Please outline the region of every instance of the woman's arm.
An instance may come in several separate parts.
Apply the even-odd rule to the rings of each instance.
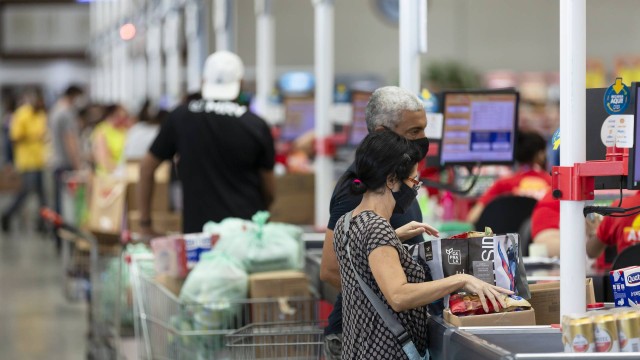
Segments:
[[[496,309],[498,303],[505,308],[504,301],[499,297],[499,293],[512,294],[511,291],[494,286],[467,274],[458,274],[443,279],[421,283],[409,283],[402,267],[397,249],[391,246],[381,246],[370,252],[368,260],[374,277],[383,294],[392,308],[398,312],[424,306],[429,304],[459,289],[463,289],[478,294],[484,309],[488,311],[486,301],[488,297]]]

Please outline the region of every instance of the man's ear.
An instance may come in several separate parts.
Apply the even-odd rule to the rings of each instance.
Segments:
[[[381,125],[378,125],[374,130],[374,132],[381,132],[387,130],[387,128]]]

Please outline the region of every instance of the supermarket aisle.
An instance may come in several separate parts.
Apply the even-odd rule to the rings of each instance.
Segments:
[[[17,231],[25,226],[18,221],[14,225],[15,231],[8,235],[0,234],[0,358],[9,360],[18,359],[22,360],[37,359],[65,359],[72,360],[85,358],[85,337],[87,332],[86,305],[82,303],[70,303],[63,297],[61,285],[62,278],[60,261],[55,253],[54,242],[32,232]]]

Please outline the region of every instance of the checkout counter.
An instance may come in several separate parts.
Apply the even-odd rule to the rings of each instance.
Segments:
[[[435,316],[430,318],[428,326],[429,332],[429,347],[432,360],[456,360],[496,360],[519,359],[537,360],[548,359],[639,359],[638,353],[596,353],[586,354],[564,353],[561,330],[550,326],[473,327],[455,327],[446,323],[441,317]],[[312,285],[317,289],[321,298],[331,303],[335,301],[338,291],[331,286],[321,281],[319,277],[322,252],[321,248],[311,248],[307,249],[306,264],[306,271]],[[531,281],[540,280],[559,280],[559,266],[551,264],[546,266],[532,265],[527,268],[527,274]],[[591,270],[587,272],[587,276],[593,278],[594,290],[598,301],[598,294],[603,294],[607,284],[604,279],[609,273]],[[311,236],[306,243],[311,244]]]

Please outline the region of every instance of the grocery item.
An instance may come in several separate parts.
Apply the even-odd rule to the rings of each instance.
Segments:
[[[458,316],[477,315],[499,312],[507,312],[525,310],[531,308],[530,302],[518,296],[502,294],[500,295],[506,304],[506,308],[501,308],[498,303],[499,308],[495,309],[492,303],[487,299],[488,312],[485,312],[482,306],[479,296],[475,294],[467,294],[461,293],[457,294],[451,295],[449,299],[449,308],[452,313]]]
[[[596,352],[620,352],[620,347],[618,339],[618,332],[616,318],[613,313],[601,313],[593,317]]]
[[[434,280],[441,279],[459,273],[469,274],[490,284],[514,291],[518,291],[518,296],[529,297],[529,292],[526,279],[526,273],[520,270],[519,265],[522,261],[519,248],[519,239],[518,234],[507,234],[505,235],[494,235],[481,237],[437,239],[410,246],[408,250],[413,255],[423,253],[425,261],[429,268]],[[469,235],[466,232],[463,236]]]
[[[242,264],[226,254],[213,251],[203,254],[199,262],[189,274],[180,292],[180,299],[183,304],[197,304],[194,311],[194,318],[201,320],[199,325],[210,325],[218,329],[222,328],[236,317],[240,309],[239,302],[247,298],[248,286],[248,276]]]
[[[595,352],[595,348],[594,325],[591,317],[587,316],[569,318],[565,321],[563,321],[563,331],[565,343],[565,352],[580,353],[590,353]]]
[[[640,351],[640,313],[636,309],[623,312],[617,313],[617,326],[619,338],[620,350],[622,352],[636,352]]]
[[[304,245],[302,241],[303,230],[296,226],[279,223],[267,223],[270,214],[265,211],[259,211],[252,218],[251,222],[238,219],[225,219],[217,226],[210,224],[206,225],[205,232],[219,231],[219,238],[214,251],[223,252],[233,257],[241,262],[249,273],[284,270],[302,270],[304,266]]]
[[[616,307],[633,306],[640,304],[640,266],[629,267],[610,271],[610,278],[613,290],[614,302]]]

